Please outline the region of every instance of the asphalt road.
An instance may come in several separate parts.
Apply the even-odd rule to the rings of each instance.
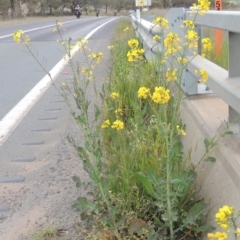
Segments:
[[[51,85],[31,108],[20,122],[0,146],[0,239],[9,240],[30,240],[29,233],[50,226],[56,226],[69,231],[69,240],[74,233],[71,228],[79,214],[70,207],[79,195],[84,196],[84,192],[80,191],[72,180],[72,176],[79,176],[82,181],[87,181],[88,177],[74,148],[67,140],[68,134],[75,138],[78,144],[84,146],[84,139],[78,126],[69,113],[69,108],[54,87]],[[1,38],[0,47],[0,57],[5,53],[6,57],[1,59],[0,72],[1,112],[2,116],[28,92],[45,74],[41,71],[36,71],[37,66],[20,45],[13,42],[11,37]],[[96,30],[89,38],[88,46],[92,53],[101,51],[104,56],[103,62],[95,67],[96,83],[100,90],[111,65],[109,48],[116,24],[120,18],[106,17],[94,18],[75,20],[63,26],[67,29],[64,33],[64,37],[72,36],[74,40],[85,36],[95,29]],[[29,32],[29,36],[32,40],[33,46],[37,47],[40,58],[44,56],[47,60],[46,68],[50,70],[62,57],[63,53],[56,42],[56,37],[52,32],[53,26],[39,30]],[[70,66],[66,65],[55,80],[56,85],[64,82],[71,84],[72,77]],[[25,30],[41,25],[36,23],[16,27]],[[78,52],[73,59],[83,64],[85,58]],[[7,30],[0,30],[1,36],[13,33],[14,26]],[[89,100],[97,99],[92,87],[88,92]],[[94,121],[91,117],[94,113],[90,112],[89,120]],[[107,23],[97,30],[95,28]],[[96,104],[101,103],[96,100]]]
[[[16,44],[13,40],[12,35],[14,31],[21,29],[30,37],[31,41],[30,45],[38,59],[48,71],[53,68],[56,64],[64,55],[64,50],[60,44],[55,41],[60,38],[59,34],[53,32],[56,23],[53,19],[52,21],[47,21],[6,26],[0,27],[0,120],[46,75],[46,74],[36,63],[36,62],[28,53],[25,46],[21,44]],[[63,40],[71,37],[73,42],[84,37],[94,29],[105,22],[109,21],[110,17],[95,17],[78,19],[74,18],[62,21],[65,30],[61,32]]]

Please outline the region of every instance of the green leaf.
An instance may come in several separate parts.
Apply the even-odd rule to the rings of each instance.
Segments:
[[[197,176],[196,172],[192,170],[189,170],[191,171],[179,173],[172,176],[172,178],[171,182],[173,185],[173,189],[176,191],[177,195],[181,197],[180,200],[180,202],[183,202],[189,194],[191,187],[195,180]]]
[[[156,172],[156,170],[151,168],[151,170],[150,168],[147,172],[147,177],[150,182],[155,186],[158,186],[160,184],[159,180],[160,180],[157,175]]]
[[[97,173],[93,170],[89,172],[89,175],[92,180],[97,184],[100,182],[99,175],[98,177]]]
[[[136,177],[142,184],[148,193],[149,194],[154,197],[155,197],[154,191],[153,187],[151,183],[142,172],[138,172],[137,174],[136,172]]]
[[[210,162],[215,162],[217,160],[213,157],[209,157],[207,158],[203,161]]]
[[[207,210],[206,206],[202,200],[194,204],[194,206],[190,208],[186,216],[186,218],[187,222],[191,225],[197,225],[197,221],[203,219],[207,214]]]
[[[225,137],[227,135],[233,135],[233,132],[231,131],[227,131],[225,132],[220,136]]]
[[[88,162],[89,159],[88,155],[86,151],[83,147],[80,146],[76,146],[76,149],[79,156],[82,160],[87,160]]]
[[[210,232],[211,232],[215,231],[216,228],[212,226],[208,225],[205,225],[201,226],[197,228],[196,227],[196,231],[205,233]]]
[[[100,109],[99,108],[96,104],[94,104],[95,114],[95,122],[97,120],[101,113]]]
[[[72,178],[75,183],[76,183],[76,187],[79,188],[82,186],[82,183],[79,177],[75,176],[72,177]]]
[[[159,218],[155,216],[154,219],[154,223],[158,226],[162,226],[163,224],[159,219]]]
[[[207,153],[209,151],[209,147],[210,143],[208,139],[206,137],[204,140],[204,143],[206,151]]]
[[[175,210],[170,211],[172,212],[168,212],[168,211],[161,215],[162,219],[166,222],[170,221],[171,220],[175,222],[178,220],[178,212]]]
[[[92,211],[90,212],[94,211],[95,207],[96,209],[96,204],[90,201],[89,201],[84,197],[78,197],[76,201],[73,205],[73,209],[74,208],[79,211]]]

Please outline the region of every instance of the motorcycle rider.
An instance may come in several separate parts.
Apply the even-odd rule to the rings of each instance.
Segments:
[[[98,18],[100,11],[100,9],[97,9],[96,11],[96,15]]]
[[[81,8],[79,5],[77,5],[74,10],[75,10],[75,15],[78,17],[80,17],[82,9]]]
[[[80,13],[81,11],[81,9],[79,5],[76,5],[75,10],[79,11]]]

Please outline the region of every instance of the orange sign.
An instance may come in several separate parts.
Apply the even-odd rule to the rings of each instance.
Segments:
[[[215,0],[215,10],[222,10],[222,0]]]
[[[222,46],[222,30],[218,29],[215,30],[215,36],[216,46],[215,53],[217,57],[220,54]],[[215,10],[219,11],[222,10],[222,0],[215,0]]]

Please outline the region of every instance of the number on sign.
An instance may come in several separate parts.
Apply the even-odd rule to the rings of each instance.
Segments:
[[[221,10],[221,1],[220,0],[216,0],[215,3],[215,9],[217,10]]]

